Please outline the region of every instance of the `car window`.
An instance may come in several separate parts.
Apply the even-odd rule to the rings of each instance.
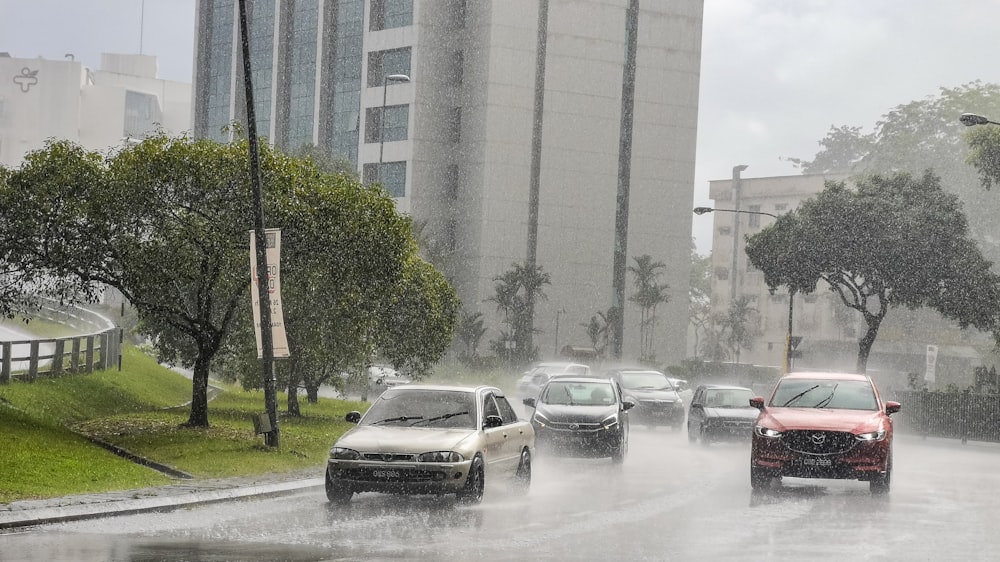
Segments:
[[[500,414],[504,421],[504,424],[509,424],[518,421],[518,417],[515,411],[508,401],[504,396],[494,395]]]
[[[500,413],[495,401],[494,400],[492,393],[488,393],[484,396],[483,411],[484,420],[489,416],[500,416]]]
[[[474,428],[476,412],[474,394],[464,391],[420,390],[404,390],[388,389],[372,405],[361,421],[360,425],[400,426],[405,427],[465,428]]]
[[[615,396],[610,381],[578,382],[570,381],[562,381],[555,379],[547,385],[541,401],[548,404],[567,405],[607,405],[615,403]]]
[[[712,389],[705,392],[705,406],[715,408],[740,408],[749,407],[749,400],[752,394],[749,390],[739,389]]]
[[[626,389],[639,390],[672,390],[673,386],[665,375],[657,372],[623,372],[620,376],[621,386]]]

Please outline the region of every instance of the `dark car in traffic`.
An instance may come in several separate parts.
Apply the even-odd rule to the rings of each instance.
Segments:
[[[767,401],[761,397],[751,398],[751,404],[760,411],[753,429],[750,462],[750,481],[754,490],[768,488],[774,479],[785,476],[802,478],[855,479],[869,482],[871,493],[878,494],[889,492],[892,467],[893,422],[890,416],[901,409],[899,402],[883,400],[875,383],[865,374],[853,374],[804,372],[787,374],[779,380]]]
[[[615,381],[603,378],[561,376],[549,379],[536,398],[525,398],[522,403],[534,409],[530,419],[535,437],[535,444],[538,454],[548,454],[573,457],[610,457],[614,463],[622,463],[627,455],[629,431],[629,411],[635,403],[623,397],[621,389]]]
[[[760,412],[749,403],[754,394],[750,388],[730,385],[714,384],[703,384],[696,388],[692,397],[687,416],[687,431],[689,442],[700,442],[704,445],[724,441],[741,441],[747,444],[751,439],[754,423]]]
[[[634,402],[635,406],[630,412],[632,422],[649,426],[669,426],[678,430],[683,427],[685,419],[684,401],[679,394],[679,390],[663,372],[649,369],[616,369],[605,372],[605,376],[619,383],[625,398]]]

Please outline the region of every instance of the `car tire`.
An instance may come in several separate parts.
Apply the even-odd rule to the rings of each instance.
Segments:
[[[884,473],[880,473],[873,479],[869,482],[870,492],[874,495],[883,495],[888,493],[890,489],[892,466],[891,455]]]
[[[526,448],[522,450],[520,461],[514,477],[514,488],[516,493],[520,495],[527,494],[530,488],[532,467],[531,466],[532,458],[529,450]]]
[[[325,475],[325,489],[328,500],[332,503],[341,504],[346,504],[350,502],[354,492],[348,487],[342,483],[335,481],[330,474],[328,469]]]
[[[457,495],[458,500],[462,503],[472,505],[481,503],[484,494],[485,484],[485,472],[482,457],[477,455],[471,464],[464,488]]]
[[[763,490],[769,488],[773,477],[770,472],[765,469],[752,466],[750,468],[750,478],[751,488],[754,490]]]
[[[618,443],[612,451],[611,459],[614,464],[623,464],[627,453],[628,445],[627,438],[623,435]]]

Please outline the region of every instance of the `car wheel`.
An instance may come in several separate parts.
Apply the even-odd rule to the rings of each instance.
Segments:
[[[770,485],[772,478],[771,474],[765,469],[751,466],[750,471],[750,476],[751,488],[754,490],[760,490],[767,489]]]
[[[617,445],[612,451],[611,459],[614,464],[622,464],[624,461],[627,454],[628,445],[627,438],[623,435]]]
[[[482,457],[476,456],[470,466],[469,473],[463,490],[457,494],[458,498],[462,503],[469,504],[479,504],[482,500],[485,486],[484,471],[484,467]]]
[[[526,448],[522,451],[519,464],[515,476],[515,491],[522,495],[527,493],[530,487],[531,479],[531,452]]]
[[[890,490],[891,475],[892,467],[891,457],[887,464],[886,471],[877,475],[876,477],[869,482],[870,492],[874,495],[880,495],[888,493]]]
[[[328,469],[325,476],[325,489],[328,500],[332,503],[345,504],[350,502],[354,492],[342,483],[335,481],[330,474]]]

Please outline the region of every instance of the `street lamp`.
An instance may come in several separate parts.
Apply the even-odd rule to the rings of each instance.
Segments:
[[[963,113],[959,118],[961,123],[966,126],[970,126],[990,124],[1000,125],[1000,123],[991,120],[984,116],[971,113]]]
[[[381,176],[383,164],[384,140],[384,136],[386,117],[387,85],[390,81],[395,82],[410,82],[410,76],[403,74],[392,74],[384,76],[383,91],[383,100],[380,119],[380,132],[379,136],[380,144],[379,160],[376,174],[377,180],[380,185],[382,180]]]

